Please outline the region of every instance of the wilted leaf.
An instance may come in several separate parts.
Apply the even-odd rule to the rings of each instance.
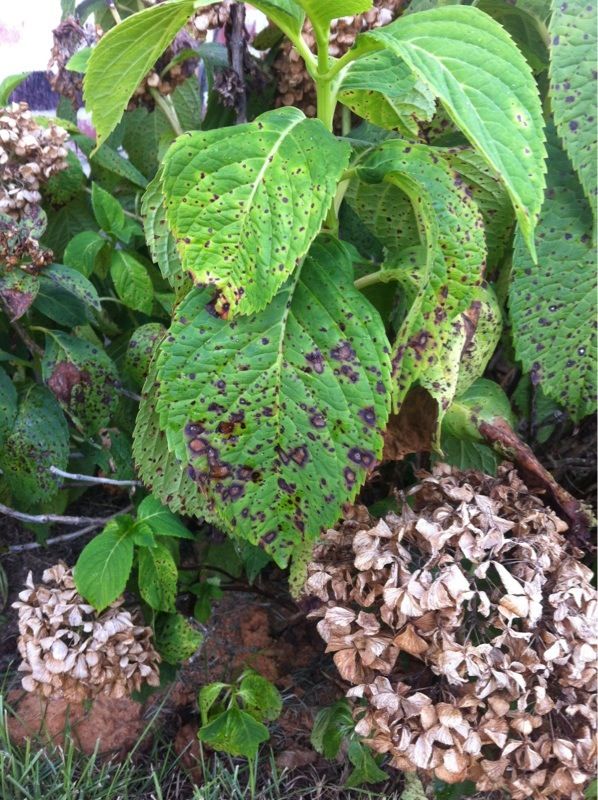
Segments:
[[[234,756],[255,757],[261,743],[269,739],[268,729],[249,714],[234,705],[220,714],[210,722],[199,730],[199,739],[215,750],[226,752]]]
[[[11,321],[17,320],[26,313],[34,301],[39,290],[39,279],[35,276],[27,273],[20,269],[15,269],[0,277],[0,297],[7,311]]]
[[[163,614],[156,628],[156,646],[163,659],[170,664],[177,664],[191,657],[198,649],[203,639],[202,634],[194,628],[190,624],[181,614]]]
[[[79,426],[89,434],[94,434],[101,428],[107,426],[118,404],[118,396],[115,390],[115,384],[118,380],[118,373],[113,362],[101,347],[82,338],[78,338],[59,331],[53,331],[46,335],[46,345],[42,363],[42,373],[44,381],[61,405]]]
[[[139,562],[138,583],[141,596],[154,610],[169,612],[175,611],[175,605],[178,571],[176,564],[168,548],[160,544],[155,544],[154,546],[140,547],[138,555]]]

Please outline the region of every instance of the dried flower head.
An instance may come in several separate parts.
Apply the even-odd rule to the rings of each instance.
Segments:
[[[319,606],[312,614],[342,677],[353,685],[347,695],[356,699],[357,729],[377,751],[390,754],[394,766],[405,771],[419,770],[448,782],[474,781],[480,791],[507,790],[514,800],[549,797],[582,800],[584,787],[596,771],[596,647],[597,595],[591,584],[591,571],[578,560],[579,552],[568,546],[563,536],[567,526],[519,479],[511,465],[504,464],[496,478],[439,465],[399,500],[400,513],[360,526],[352,519],[326,534],[309,565],[305,591]]]
[[[138,625],[130,612],[122,608],[122,597],[99,615],[77,592],[71,570],[60,562],[43,573],[41,584],[34,584],[30,572],[26,582],[26,589],[19,594],[19,600],[12,605],[18,609],[20,634],[18,648],[23,660],[19,668],[23,673],[22,684],[25,691],[38,692],[45,697],[63,697],[70,701],[77,701],[104,693],[117,699],[138,690],[144,682],[152,686],[159,686],[158,666],[160,658],[153,646],[151,628]]]
[[[41,202],[40,185],[46,182],[51,176],[67,167],[67,151],[65,146],[67,131],[50,121],[45,128],[37,123],[28,108],[27,103],[22,102],[0,109],[0,213],[8,214],[17,219],[24,215],[31,215]]]

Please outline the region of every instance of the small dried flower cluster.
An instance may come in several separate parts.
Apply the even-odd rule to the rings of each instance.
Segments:
[[[16,218],[30,213],[41,203],[40,185],[48,180],[51,176],[67,167],[66,130],[53,123],[49,123],[47,127],[40,126],[34,119],[26,103],[20,102],[0,110],[0,213],[6,213]]]
[[[53,30],[53,46],[47,72],[48,79],[52,89],[59,94],[71,100],[74,107],[78,108],[81,104],[83,85],[83,74],[66,68],[67,63],[73,55],[83,47],[88,47],[94,44],[102,34],[102,29],[98,26],[92,27],[88,26],[84,27],[73,17],[68,17]]]
[[[42,573],[42,584],[34,585],[30,572],[26,584],[27,588],[19,594],[19,600],[12,605],[18,609],[20,634],[18,648],[23,660],[19,668],[25,675],[22,679],[22,686],[26,691],[37,692],[46,697],[62,697],[70,701],[79,701],[101,694],[119,698],[139,690],[144,682],[152,686],[159,686],[158,664],[160,659],[151,642],[152,630],[136,624],[130,612],[122,609],[122,599],[116,601],[100,615],[77,593],[71,570],[60,563]]]
[[[34,275],[39,273],[44,267],[53,262],[53,252],[41,246],[33,231],[36,222],[43,214],[41,207],[35,207],[32,217],[23,217],[18,221],[4,214],[0,214],[0,263],[9,270],[19,267],[26,272]]]
[[[289,42],[285,40],[273,64],[273,68],[277,82],[277,106],[295,105],[302,109],[307,116],[316,116],[316,94],[313,82],[306,70],[302,59]],[[332,57],[340,57],[352,47],[358,34],[364,31],[385,25],[394,19],[406,5],[405,0],[376,0],[373,8],[360,15],[344,17],[333,22],[331,27],[329,52]],[[303,36],[310,49],[315,50],[315,37],[310,24],[306,23],[303,30]]]
[[[315,551],[304,590],[319,606],[312,614],[342,677],[353,684],[347,695],[358,699],[356,728],[377,751],[390,754],[394,766],[405,771],[419,770],[448,782],[473,780],[481,791],[507,790],[513,799],[554,797],[583,798],[583,786],[596,772],[596,593],[591,584],[591,571],[580,562],[562,535],[567,526],[521,482],[511,465],[504,464],[496,479],[474,472],[457,472],[442,464],[401,498],[401,515],[389,514],[377,523],[350,520],[328,532]]]
[[[210,31],[225,27],[229,20],[232,0],[224,0],[223,2],[217,3],[201,10],[196,13],[190,23],[192,29],[195,37],[201,41],[205,41],[208,33]]]

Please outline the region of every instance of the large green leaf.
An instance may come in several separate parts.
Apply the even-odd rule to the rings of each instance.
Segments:
[[[16,418],[0,452],[0,467],[4,473],[4,478],[15,500],[23,506],[29,506],[34,503],[51,499],[59,491],[59,483],[49,470],[52,465],[63,470],[67,468],[69,449],[68,429],[63,413],[53,395],[45,387],[33,386],[27,392],[21,401]]]
[[[170,332],[158,355],[159,402],[158,410],[171,445],[182,462],[187,463],[214,511],[235,534],[265,546],[279,564],[286,564],[294,548],[317,537],[321,529],[335,523],[343,501],[352,499],[381,452],[382,434],[388,417],[390,368],[385,330],[377,313],[352,285],[352,263],[343,246],[334,240],[317,241],[303,265],[285,284],[264,312],[226,323],[210,311],[210,291],[194,292],[180,305]]]
[[[418,381],[439,403],[439,424],[461,381],[471,381],[484,366],[500,330],[500,320],[491,297],[482,286],[486,252],[482,218],[478,208],[462,182],[432,147],[391,139],[376,148],[357,169],[358,177],[376,184],[383,181],[401,189],[411,201],[425,244],[425,258],[414,266],[409,260],[394,269],[396,279],[409,299],[394,348],[393,369],[395,380],[395,404],[400,404],[411,386]],[[484,341],[474,344],[478,333]],[[486,313],[490,315],[489,325],[485,325]],[[386,267],[392,272],[392,261]],[[471,369],[464,373],[466,363]]]
[[[551,100],[556,126],[567,153],[580,178],[584,190],[596,215],[597,180],[596,155],[598,141],[596,121],[597,69],[597,25],[598,5],[591,0],[553,0],[553,12],[550,24],[551,46]]]
[[[415,77],[405,62],[389,50],[366,55],[351,63],[344,74],[338,97],[339,101],[363,118],[383,128],[399,130],[403,134],[414,138],[418,137],[418,120],[430,120],[435,113],[435,99],[427,85]]]
[[[486,14],[473,7],[450,6],[405,16],[387,26],[369,32],[358,38],[359,46],[365,50],[386,47],[405,61],[418,77],[422,79],[439,98],[454,121],[503,181],[513,202],[522,231],[532,254],[534,250],[533,233],[543,196],[545,165],[542,109],[536,85],[529,66],[504,29]]]
[[[266,726],[256,720],[248,713],[233,705],[224,711],[207,724],[201,727],[198,734],[200,740],[216,750],[225,752],[235,756],[243,756],[247,758],[255,758],[260,744],[269,739],[269,732]]]
[[[118,405],[118,396],[115,390],[115,384],[118,380],[118,373],[113,362],[100,345],[57,331],[46,334],[46,345],[42,362],[42,373],[44,381],[64,409],[80,428],[90,435],[107,426]]]
[[[165,195],[168,221],[177,241],[184,268],[201,284],[214,284],[222,291],[223,309],[248,313],[264,308],[297,265],[318,233],[335,194],[337,183],[348,162],[350,147],[336,139],[319,120],[308,119],[296,108],[282,108],[262,115],[254,122],[225,129],[191,133],[178,139],[169,150],[164,163],[162,183]]]
[[[101,310],[101,306],[98,294],[95,287],[82,273],[77,270],[61,264],[54,263],[43,271],[43,278],[52,282],[58,287],[87,305],[99,311]],[[64,321],[65,325],[69,324],[65,319]]]
[[[596,263],[592,240],[592,213],[570,163],[554,138],[549,140],[549,163],[548,188],[537,231],[538,265],[534,266],[527,255],[520,234],[516,238],[513,259],[513,273],[510,294],[510,309],[516,352],[526,370],[531,371],[547,395],[566,408],[577,420],[596,409]]]
[[[84,548],[77,561],[74,572],[75,585],[80,594],[100,612],[124,592],[132,566],[134,545],[131,536],[132,520],[129,515],[122,515],[109,522],[101,533],[93,538]]]
[[[153,609],[168,612],[174,612],[178,574],[177,566],[168,548],[160,543],[150,547],[140,547],[138,556],[139,562],[138,583],[141,596]]]
[[[65,250],[63,259],[66,265],[75,269],[88,279],[93,272],[99,253],[110,243],[98,233],[94,231],[85,231],[75,235],[68,244]]]
[[[338,18],[362,13],[372,8],[373,3],[372,0],[296,0],[297,4],[302,7],[315,27],[326,30],[331,21]]]
[[[130,16],[109,31],[94,48],[88,66],[84,81],[84,97],[86,107],[91,111],[96,132],[98,145],[102,144],[118,123],[134,91],[186,21],[198,4],[195,0],[171,0],[143,10]]]

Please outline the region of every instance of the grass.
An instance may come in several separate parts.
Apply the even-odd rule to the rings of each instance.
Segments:
[[[154,734],[149,748],[141,746],[146,733],[154,725],[156,716],[149,720],[145,732],[123,760],[107,759],[95,753],[88,755],[80,753],[67,733],[63,746],[48,746],[37,740],[17,747],[8,736],[8,719],[12,712],[5,704],[4,697],[0,691],[0,799],[5,800],[248,800],[251,796],[247,765],[238,760],[201,752],[204,780],[202,786],[194,786],[181,766],[180,761],[171,744],[158,734]],[[271,751],[263,750],[255,769],[258,779],[254,800],[372,800],[383,797],[378,793],[365,790],[346,790],[335,781],[309,770],[294,772],[280,771],[276,766]],[[399,800],[399,793],[384,793],[384,800]]]

